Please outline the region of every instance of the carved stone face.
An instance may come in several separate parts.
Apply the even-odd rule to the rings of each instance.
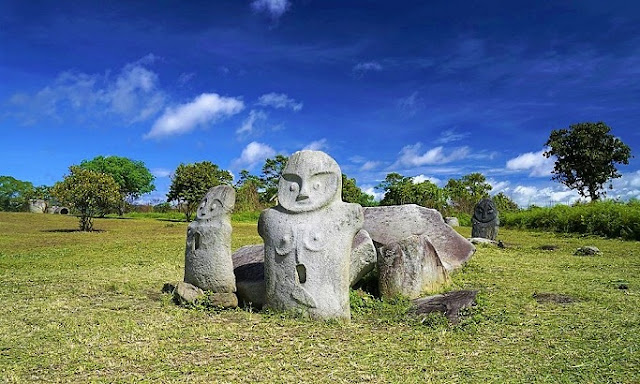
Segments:
[[[235,202],[235,191],[232,186],[220,185],[209,190],[201,202],[197,209],[197,220],[207,220],[228,213],[233,209]]]
[[[341,171],[337,163],[325,153],[318,151],[300,151],[295,153],[290,157],[279,182],[278,191],[278,203],[285,209],[291,212],[304,212],[313,211],[323,207],[332,202],[340,200],[342,186]]]
[[[488,223],[495,220],[498,214],[498,212],[493,201],[490,199],[483,199],[475,206],[474,213],[474,218],[478,221],[484,223]]]

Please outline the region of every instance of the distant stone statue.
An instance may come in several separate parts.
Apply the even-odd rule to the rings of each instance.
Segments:
[[[354,238],[363,225],[363,214],[361,205],[341,202],[342,180],[341,171],[336,161],[323,152],[306,150],[295,153],[290,157],[279,182],[278,191],[278,205],[261,213],[257,229],[265,242],[264,265],[267,307],[278,310],[298,312],[316,319],[340,318],[350,319],[349,297],[351,252]]]
[[[230,215],[235,203],[235,191],[233,187],[225,185],[210,188],[197,209],[196,218],[188,227],[185,255],[185,272],[184,281],[204,290],[212,292],[210,299],[212,303],[227,307],[237,307],[236,287],[231,250],[231,237],[232,231]]]
[[[488,198],[483,199],[475,206],[472,218],[472,238],[484,238],[492,240],[495,240],[497,236],[499,224],[499,218],[498,211],[495,206],[495,202]]]

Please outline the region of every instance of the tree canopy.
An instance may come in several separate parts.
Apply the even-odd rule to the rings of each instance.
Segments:
[[[602,122],[587,122],[570,125],[568,129],[553,130],[545,145],[549,148],[543,155],[548,158],[556,157],[552,179],[558,181],[572,189],[576,189],[581,196],[590,197],[593,202],[604,196],[603,185],[614,178],[619,178],[621,175],[616,168],[615,164],[627,164],[631,155],[631,149],[618,138],[612,135],[608,126]]]
[[[111,156],[106,157],[98,156],[91,160],[85,160],[81,162],[80,167],[86,169],[111,175],[118,185],[122,198],[122,203],[119,208],[120,214],[123,214],[124,204],[125,201],[132,202],[143,194],[148,193],[155,190],[154,177],[146,167],[142,161],[136,161],[125,157]]]
[[[473,173],[463,176],[459,179],[450,179],[444,187],[448,196],[450,205],[453,210],[470,214],[472,213],[475,206],[481,199],[489,197],[489,192],[493,188],[490,184],[486,182],[486,177],[480,173]]]
[[[384,190],[385,194],[383,198],[380,202],[380,205],[389,205],[416,204],[441,211],[446,207],[446,195],[443,190],[433,183],[427,180],[417,183],[413,177],[407,177],[397,173],[391,173],[386,176],[385,180],[378,185],[377,188]]]
[[[232,175],[229,171],[220,169],[217,165],[207,161],[188,164],[180,164],[177,168],[172,177],[172,181],[169,192],[167,196],[167,201],[177,201],[185,215],[188,222],[192,214],[201,200],[209,189],[215,186],[223,184],[231,184],[233,179]]]
[[[343,172],[342,177],[342,200],[346,202],[359,204],[363,206],[374,206],[378,203],[374,200],[374,196],[368,194],[364,192],[357,186],[354,178],[348,178]]]
[[[273,158],[267,158],[262,168],[262,175],[259,177],[262,183],[261,187],[262,187],[261,199],[262,203],[269,205],[273,203],[277,194],[279,179],[282,172],[286,166],[288,161],[288,157],[283,155],[278,154]]]
[[[0,176],[0,211],[20,211],[25,210],[29,199],[34,189],[31,182],[19,180],[9,176]]]
[[[82,168],[78,166],[71,166],[69,175],[65,176],[63,181],[56,183],[51,191],[51,193],[57,200],[73,209],[80,214],[80,229],[83,231],[93,231],[93,218],[101,214],[103,214],[117,207],[122,199],[119,191],[119,187],[111,175]]]

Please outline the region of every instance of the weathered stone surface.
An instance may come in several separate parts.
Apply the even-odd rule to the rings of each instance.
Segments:
[[[37,199],[33,199],[29,201],[29,211],[32,213],[45,213],[47,210],[47,204],[45,200]]]
[[[579,256],[590,256],[601,255],[602,253],[597,247],[593,246],[585,246],[577,249],[574,253],[574,255]]]
[[[487,198],[482,200],[474,207],[474,213],[472,217],[472,238],[484,238],[492,240],[496,239],[498,233],[499,221],[499,217],[497,207],[496,209],[495,204],[491,199]]]
[[[338,164],[325,153],[318,151],[299,151],[290,157],[279,181],[278,194],[278,205],[274,208],[263,211],[259,219],[258,231],[265,243],[265,267],[266,301],[268,307],[278,310],[293,311],[318,319],[340,318],[350,319],[349,293],[351,253],[353,240],[356,234],[363,226],[362,206],[341,202],[342,175]]]
[[[458,323],[460,318],[460,310],[475,305],[476,301],[475,301],[478,291],[476,290],[463,290],[459,291],[454,291],[413,300],[413,306],[410,312],[416,315],[425,315],[436,312],[442,313],[453,323]]]
[[[412,299],[419,297],[423,292],[435,289],[444,285],[448,282],[448,274],[441,262],[435,249],[429,241],[426,235],[413,235],[398,241],[378,248],[379,291],[383,297],[392,297],[399,294]]]
[[[234,293],[236,290],[231,253],[231,235],[232,229],[230,219],[230,214],[235,202],[235,191],[232,186],[222,185],[210,189],[203,199],[197,211],[196,220],[188,226],[185,254],[185,274],[184,281],[205,290],[217,293]]]
[[[239,248],[232,256],[237,290],[236,294],[240,303],[257,308],[261,308],[266,302],[265,294],[266,290],[264,276],[264,244],[258,244],[256,245],[249,245]]]
[[[457,217],[445,217],[444,222],[445,220],[445,223],[452,227],[456,227],[460,226],[459,221]]]
[[[238,305],[238,299],[235,293],[221,292],[209,292],[206,296],[207,305],[211,306],[215,306],[227,308],[236,308]]]
[[[178,283],[173,291],[174,298],[177,303],[182,304],[189,304],[193,305],[199,300],[204,300],[205,294],[203,290],[191,284],[184,282],[178,282]]]
[[[486,239],[488,238],[477,237],[473,237],[468,240],[473,244],[476,245],[490,245],[497,246],[498,242],[494,240]]]
[[[359,281],[368,273],[370,272],[375,268],[377,260],[377,252],[371,238],[366,230],[361,229],[356,235],[353,240],[351,256],[350,275],[350,286],[354,286]]]
[[[414,204],[407,205],[372,207],[364,207],[364,228],[370,235],[376,246],[394,243],[413,235],[426,235],[436,251],[444,267],[449,271],[459,267],[469,260],[475,251],[475,247],[468,241],[449,226],[445,224],[440,213],[436,210],[422,207]]]

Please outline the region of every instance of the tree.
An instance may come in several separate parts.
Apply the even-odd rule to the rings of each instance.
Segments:
[[[545,145],[549,148],[544,154],[545,158],[556,157],[553,173],[552,180],[557,180],[571,189],[576,189],[581,196],[590,198],[595,201],[606,194],[602,189],[604,184],[612,179],[621,177],[614,164],[627,164],[631,156],[631,149],[618,138],[609,133],[611,128],[602,122],[593,123],[587,122],[570,125],[569,129],[553,130]],[[609,188],[613,188],[610,183]]]
[[[495,205],[498,212],[504,212],[517,211],[520,207],[512,199],[502,192],[501,192],[491,197]]]
[[[406,177],[397,173],[391,173],[386,176],[385,180],[376,187],[385,191],[385,194],[379,205],[388,205],[417,204],[429,208],[437,209],[442,212],[446,207],[446,192],[433,183],[427,180],[417,183],[413,177]]]
[[[80,167],[98,172],[110,174],[119,186],[119,190],[122,196],[122,201],[118,208],[120,216],[124,213],[125,203],[131,203],[143,194],[148,193],[155,190],[154,182],[154,177],[146,167],[142,161],[135,161],[125,157],[111,156],[106,157],[98,156],[91,160],[85,160],[81,162]]]
[[[263,184],[259,177],[252,175],[246,170],[242,170],[240,173],[240,177],[235,186],[236,192],[236,201],[234,210],[237,212],[258,211],[262,209],[262,205],[260,199],[259,191],[262,187]]]
[[[208,161],[189,164],[180,164],[177,168],[172,177],[172,181],[169,192],[167,196],[167,201],[177,201],[180,208],[185,214],[187,221],[190,221],[191,216],[199,203],[209,189],[220,184],[231,184],[233,178],[230,172],[219,168],[218,166]]]
[[[450,202],[450,206],[456,211],[465,213],[472,214],[474,208],[477,203],[484,198],[489,197],[489,192],[493,187],[487,182],[485,176],[480,173],[473,173],[464,176],[460,179],[450,179],[445,187]]]
[[[355,203],[359,204],[363,206],[374,206],[378,203],[374,200],[374,196],[368,194],[362,191],[356,184],[355,178],[348,178],[343,172],[342,177],[342,201],[350,203]]]
[[[29,197],[33,190],[33,185],[29,182],[16,179],[10,176],[0,176],[0,211],[22,211],[26,209]]]
[[[117,207],[121,200],[121,196],[119,191],[119,187],[111,175],[105,174],[82,168],[78,166],[70,166],[70,173],[62,181],[55,184],[51,192],[56,199],[63,204],[68,206],[80,214],[80,229],[83,231],[93,231],[93,218],[102,213],[108,211]]]
[[[281,155],[276,155],[275,158],[267,158],[262,168],[262,174],[260,178],[262,186],[261,200],[263,204],[273,205],[277,194],[279,179],[288,161],[288,157]]]

